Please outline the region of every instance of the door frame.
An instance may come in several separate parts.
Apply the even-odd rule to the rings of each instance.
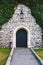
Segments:
[[[13,34],[13,41],[11,46],[12,48],[16,48],[16,32],[20,29],[25,29],[27,32],[27,48],[31,48],[31,43],[30,42],[31,36],[30,35],[30,31],[27,27],[20,25],[21,26],[17,26],[14,31]]]
[[[16,32],[16,47],[27,47],[27,30],[24,29],[24,28],[20,29]],[[19,37],[20,34],[24,33],[22,36],[23,36],[22,39],[23,39],[23,37],[24,37],[24,41],[22,42],[22,40],[18,43],[17,39],[19,37],[19,40],[21,36]],[[19,32],[21,32],[19,33]],[[25,35],[24,35],[25,34]],[[17,35],[18,35],[18,36]],[[25,36],[25,37],[24,36]]]

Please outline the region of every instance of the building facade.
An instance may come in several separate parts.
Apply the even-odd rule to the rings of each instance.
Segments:
[[[35,18],[31,15],[31,11],[30,8],[29,8],[24,5],[19,4],[17,7],[18,8],[14,8],[15,10],[15,11],[11,19],[6,23],[2,26],[2,30],[0,32],[0,47],[15,47],[13,48],[20,47],[29,47],[27,48],[34,47],[41,47],[42,45],[42,34],[40,26],[37,24]]]

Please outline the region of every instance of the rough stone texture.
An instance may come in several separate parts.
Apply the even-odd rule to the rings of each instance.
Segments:
[[[12,17],[9,21],[2,26],[2,30],[0,32],[0,46],[3,47],[10,47],[12,41],[13,42],[12,40],[13,38],[13,32],[16,28],[17,27],[20,25],[27,26],[25,27],[29,28],[31,36],[31,43],[34,47],[38,47],[42,45],[42,34],[41,29],[37,23],[36,24],[35,18],[31,15],[31,11],[30,8],[26,7],[25,5],[21,5],[19,4]],[[22,9],[23,14],[20,14],[21,12]]]

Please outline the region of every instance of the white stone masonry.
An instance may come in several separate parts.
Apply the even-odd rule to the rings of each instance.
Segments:
[[[15,39],[13,38],[15,36],[14,31],[17,32],[17,30],[19,30],[20,28],[24,28],[25,29],[25,28],[29,30],[28,34],[30,34],[30,37],[28,37],[28,39],[30,41],[30,45],[32,45],[32,47],[40,47],[42,45],[42,32],[41,32],[41,29],[40,26],[36,22],[35,18],[31,15],[31,11],[30,8],[26,7],[25,5],[21,5],[20,3],[17,7],[17,9],[15,11],[12,17],[9,21],[2,26],[2,30],[0,31],[0,47],[9,47],[12,46],[13,47],[13,45],[15,45],[16,44],[16,42],[14,43],[14,41]],[[22,13],[21,13],[21,10],[22,10]],[[19,28],[20,27],[20,28]],[[18,28],[19,28],[19,29]],[[17,29],[17,30],[16,30]],[[16,30],[16,31],[15,30]],[[29,33],[30,32],[30,33]],[[14,36],[13,35],[14,35]],[[16,37],[15,38],[16,38]],[[29,39],[30,39],[30,40]],[[15,47],[16,47],[16,46]]]

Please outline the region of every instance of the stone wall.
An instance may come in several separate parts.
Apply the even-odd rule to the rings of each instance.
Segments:
[[[0,32],[0,47],[10,47],[13,41],[13,32],[17,27],[21,25],[26,27],[30,30],[31,38],[31,43],[34,47],[38,47],[42,45],[42,34],[40,26],[36,23],[35,18],[31,15],[31,11],[30,8],[29,8],[24,5],[18,5],[18,6],[13,15],[11,19],[6,23],[2,26],[2,30]],[[22,9],[23,15],[20,14],[21,12]],[[21,19],[21,17],[22,17],[22,18]]]

